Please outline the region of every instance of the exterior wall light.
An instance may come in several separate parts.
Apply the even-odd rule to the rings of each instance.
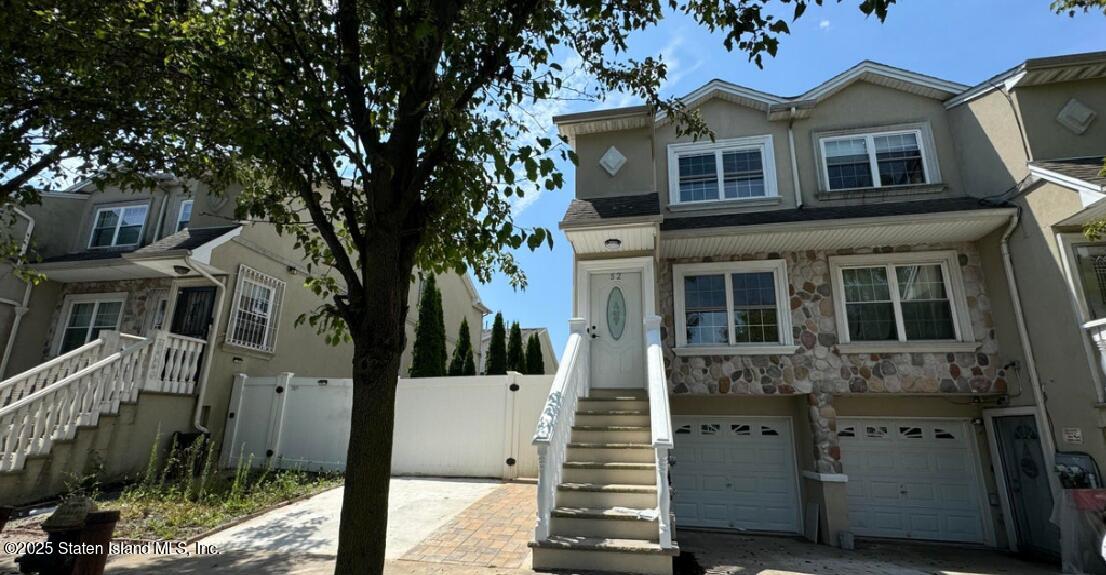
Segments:
[[[604,247],[609,251],[615,251],[620,249],[622,244],[621,240],[614,238],[609,238],[604,243]]]

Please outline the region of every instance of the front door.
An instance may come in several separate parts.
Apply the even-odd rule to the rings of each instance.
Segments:
[[[212,315],[216,292],[216,288],[212,286],[186,287],[178,290],[170,331],[177,334],[206,340],[212,321]]]
[[[1060,550],[1058,529],[1048,521],[1054,504],[1047,475],[1048,470],[1043,454],[1035,418],[1031,415],[994,416],[993,425],[1005,480],[1007,493],[1016,530],[1018,549],[1031,554],[1049,557],[1059,557]]]
[[[588,332],[591,338],[590,359],[590,386],[598,388],[620,387],[629,388],[645,388],[642,301],[642,272],[630,272],[602,272],[590,274],[590,284],[589,297],[590,303]]]

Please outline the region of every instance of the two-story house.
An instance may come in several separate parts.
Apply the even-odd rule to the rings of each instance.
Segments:
[[[296,318],[323,303],[304,284],[308,269],[291,238],[278,236],[272,224],[235,220],[233,193],[218,195],[166,175],[155,189],[137,192],[79,184],[67,190],[43,192],[41,204],[18,213],[21,229],[15,231],[40,258],[31,266],[47,280],[34,286],[6,273],[0,286],[0,504],[22,503],[58,493],[71,479],[96,473],[103,482],[142,470],[156,434],[167,442],[174,432],[199,432],[222,438],[235,374],[261,378],[292,372],[322,377],[349,378],[351,371],[352,345],[329,346],[309,325],[296,326]],[[438,277],[450,350],[462,319],[467,318],[472,341],[479,337],[483,316],[487,311],[467,274]],[[420,280],[415,277],[409,296],[408,349],[413,341]],[[403,355],[403,374],[410,368],[410,349]]]
[[[1098,358],[1080,324],[1101,314],[1073,316],[1052,225],[1079,226],[1067,218],[1102,197],[1102,179],[1069,183],[1069,163],[1088,175],[1095,160],[1056,164],[1048,158],[1104,154],[1103,123],[1092,118],[1106,111],[1106,53],[1028,63],[974,88],[874,62],[863,62],[796,97],[782,97],[715,79],[682,99],[706,121],[713,138],[679,136],[673,120],[645,106],[564,115],[554,120],[577,154],[576,195],[560,224],[574,251],[574,328],[535,439],[543,460],[534,546],[534,568],[581,567],[668,573],[678,548],[672,526],[800,534],[837,546],[845,535],[966,543],[1058,554],[1057,530],[1047,522],[1058,487],[1054,436],[1069,426],[1083,429],[1082,447],[1103,462]],[[1094,270],[1096,248],[1073,252],[1072,269]],[[1026,176],[1047,169],[1059,175],[1032,185]],[[1065,423],[1078,408],[1080,424]]]

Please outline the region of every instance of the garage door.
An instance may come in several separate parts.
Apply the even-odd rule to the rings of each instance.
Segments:
[[[964,420],[880,419],[858,419],[840,418],[837,424],[845,473],[848,477],[848,505],[850,530],[858,536],[886,537],[982,543],[984,539],[984,525],[974,445],[975,437],[971,424]]]
[[[670,470],[675,491],[672,504],[677,526],[732,528],[765,531],[796,532],[800,530],[796,472],[790,418],[750,418],[674,417],[675,437],[674,453],[675,463]]]

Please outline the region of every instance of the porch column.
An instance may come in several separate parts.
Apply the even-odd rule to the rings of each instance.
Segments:
[[[833,407],[833,394],[816,391],[807,395],[808,411],[813,451],[814,469],[802,472],[807,495],[807,505],[817,505],[819,509],[818,518],[818,542],[837,547],[842,546],[842,534],[849,530],[847,503],[847,478],[843,473],[840,447],[837,432],[836,411]],[[810,533],[810,525],[805,528]]]

